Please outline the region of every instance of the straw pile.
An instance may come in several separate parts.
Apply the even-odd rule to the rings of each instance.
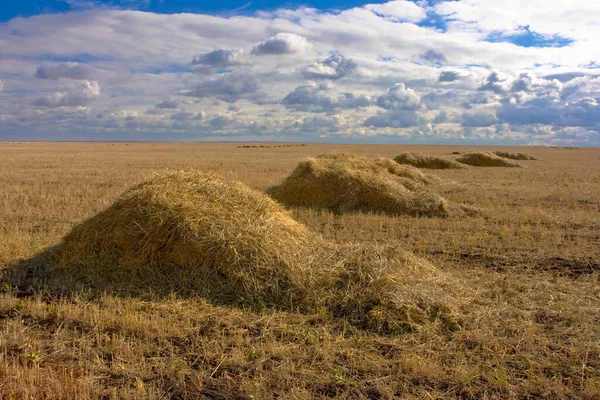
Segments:
[[[457,158],[456,161],[465,164],[477,167],[521,167],[520,165],[510,161],[495,154],[488,152],[473,152],[464,154]]]
[[[507,158],[505,159],[520,160],[542,160],[539,157],[525,153],[517,152],[512,153],[512,152],[495,151],[494,154],[500,157]]]
[[[66,236],[58,247],[56,259],[50,270],[56,281],[63,286],[88,288],[130,294],[143,293],[148,290],[166,294],[173,292],[183,295],[201,295],[216,303],[312,312],[324,309],[337,318],[343,318],[358,326],[385,332],[404,331],[433,320],[440,321],[448,330],[456,327],[454,315],[448,306],[454,286],[446,275],[429,263],[393,246],[338,245],[328,242],[291,218],[290,214],[267,196],[238,182],[226,182],[214,175],[191,171],[162,174],[134,186],[107,209],[77,226]]]
[[[429,191],[426,186],[432,180],[414,167],[399,164],[389,159],[381,158],[373,160],[368,158],[346,153],[328,153],[304,160],[296,168],[280,185],[269,188],[267,193],[286,206],[326,209],[338,214],[358,211],[377,212],[393,215],[403,215],[437,217],[446,217],[455,211],[464,211],[464,207],[454,205],[443,198]]]
[[[393,159],[399,164],[410,165],[418,168],[431,169],[456,169],[467,168],[466,165],[461,164],[453,160],[443,158],[434,156],[426,156],[410,152],[404,152]]]

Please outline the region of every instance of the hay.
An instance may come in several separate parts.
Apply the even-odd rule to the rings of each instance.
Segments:
[[[426,156],[410,152],[404,152],[393,159],[399,164],[411,165],[418,168],[431,169],[458,169],[467,168],[466,166],[455,161],[435,156]]]
[[[536,156],[524,153],[518,152],[510,153],[512,152],[495,151],[494,154],[500,157],[508,159],[517,160],[540,160],[542,159]]]
[[[353,212],[376,212],[389,214],[434,217],[446,217],[462,208],[429,191],[426,186],[432,180],[414,167],[400,165],[389,159],[380,158],[375,160],[347,153],[329,153],[302,161],[291,174],[280,185],[269,188],[266,193],[286,206],[326,209],[338,214]]]
[[[151,290],[157,293],[176,293],[182,295],[200,295],[217,303],[282,309],[291,311],[316,312],[324,309],[336,318],[343,318],[354,325],[382,332],[396,332],[414,329],[430,321],[453,321],[450,279],[431,264],[393,246],[338,245],[328,242],[296,221],[278,204],[265,195],[251,189],[239,182],[226,182],[214,175],[191,171],[165,173],[134,186],[107,209],[77,226],[66,236],[56,250],[56,255],[50,270],[56,285],[90,288],[101,291],[114,291],[131,295]]]
[[[477,167],[521,167],[520,165],[498,156],[495,154],[488,152],[473,152],[464,154],[457,158],[456,161],[465,164]]]

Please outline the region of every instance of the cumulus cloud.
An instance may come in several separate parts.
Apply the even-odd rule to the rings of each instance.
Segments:
[[[488,127],[496,124],[500,121],[493,115],[485,112],[475,112],[473,113],[463,113],[461,117],[460,122],[463,127]]]
[[[405,128],[414,127],[426,123],[426,119],[417,112],[416,111],[401,109],[389,110],[391,111],[382,112],[368,118],[364,122],[364,126],[378,128],[390,127],[395,128]]]
[[[234,49],[230,50],[224,49],[217,49],[210,52],[195,56],[191,61],[191,65],[196,66],[196,65],[214,68],[223,68],[241,65],[245,63],[244,56],[244,51],[240,49]]]
[[[507,91],[507,82],[505,78],[501,77],[498,72],[494,71],[487,77],[484,83],[480,86],[478,90],[483,91],[488,91],[493,92],[499,94],[503,93]]]
[[[314,63],[304,68],[302,72],[303,76],[307,79],[327,79],[336,80],[350,75],[358,69],[358,64],[353,59],[345,57],[344,55],[335,52],[323,61]]]
[[[196,85],[190,90],[183,93],[188,96],[200,98],[216,98],[226,102],[233,103],[241,99],[256,100],[261,96],[260,91],[260,82],[254,73],[247,71],[235,71],[221,75],[213,79],[207,80]]]
[[[584,127],[600,129],[600,106],[597,99],[584,97],[576,101],[563,104],[551,100],[544,101],[537,99],[521,104],[504,104],[497,112],[497,116],[500,121],[514,125],[525,125],[536,124],[547,125],[557,127]]]
[[[335,116],[315,116],[313,117],[307,117],[300,121],[294,124],[294,128],[296,128],[301,131],[309,133],[322,132],[336,132],[340,131],[341,127],[341,122],[339,117]]]
[[[597,102],[600,98],[600,80],[596,76],[600,51],[592,39],[600,34],[596,4],[589,0],[574,8],[566,2],[532,0],[536,7],[525,7],[522,0],[512,0],[499,4],[483,0],[416,0],[390,2],[336,10],[300,8],[241,14],[234,17],[191,13],[172,15],[136,11],[95,9],[76,13],[48,14],[10,20],[0,34],[3,53],[9,55],[0,62],[0,76],[7,86],[0,101],[0,131],[30,132],[37,123],[39,130],[73,132],[105,133],[103,137],[134,132],[173,132],[173,126],[180,130],[181,138],[225,129],[248,139],[267,126],[281,138],[294,131],[296,122],[305,128],[330,132],[340,126],[332,116],[346,118],[339,135],[352,134],[350,127],[375,137],[399,127],[417,126],[423,140],[451,139],[440,132],[469,140],[484,131],[494,132],[493,140],[513,140],[517,131],[523,143],[564,135],[564,140],[590,139],[589,132],[599,132]],[[89,118],[105,112],[121,110],[120,117]],[[560,35],[575,41],[567,46],[551,42]],[[199,103],[210,117],[196,121]],[[524,34],[534,47],[526,48],[516,39]],[[426,131],[426,122],[446,125]],[[177,104],[183,93],[196,98]],[[51,57],[56,60],[76,60],[80,63],[44,61]],[[490,33],[505,41],[492,44]],[[305,112],[327,113],[306,118]],[[600,145],[600,135],[596,135],[595,145]],[[96,93],[91,82],[99,82]],[[335,82],[335,87],[318,84]],[[536,46],[540,40],[549,46]],[[318,82],[303,84],[303,79]]]
[[[253,48],[251,53],[256,56],[271,55],[296,54],[304,54],[312,47],[305,37],[291,33],[278,33],[278,34],[258,44]]]
[[[444,107],[448,107],[457,106],[457,103],[460,101],[461,97],[457,91],[453,90],[436,89],[427,93],[421,97],[421,104],[429,109],[438,109]]]
[[[450,70],[446,70],[441,72],[438,78],[438,82],[443,83],[449,82],[453,82],[458,80],[461,78],[461,74],[459,72]]]
[[[363,95],[357,96],[352,93],[346,93],[331,95],[327,92],[329,87],[323,84],[319,85],[315,82],[309,81],[298,87],[284,97],[281,102],[286,108],[299,111],[314,112],[331,112],[340,109],[349,109],[369,106],[371,102],[369,98]]]
[[[39,66],[36,72],[35,77],[39,79],[50,79],[55,80],[63,78],[65,79],[80,80],[93,80],[95,75],[95,70],[91,67],[85,64],[73,63],[64,63],[52,66],[48,65]]]
[[[100,85],[95,81],[84,81],[77,85],[69,87],[64,90],[55,92],[45,97],[39,98],[34,101],[33,105],[52,108],[63,107],[72,107],[85,106],[100,96]]]
[[[181,103],[178,100],[174,99],[166,99],[161,102],[155,105],[157,106],[154,107],[161,109],[177,109]]]
[[[378,97],[376,104],[381,107],[387,110],[416,110],[420,108],[420,99],[414,90],[406,87],[404,83],[397,83],[389,88],[385,94]]]
[[[418,22],[426,18],[426,14],[425,10],[414,3],[409,1],[390,1],[383,4],[367,4],[364,8],[387,19],[397,22],[401,21]]]
[[[447,58],[442,52],[431,49],[430,49],[425,52],[419,56],[419,60],[428,63],[435,64],[433,65],[439,64],[441,65],[449,63]]]

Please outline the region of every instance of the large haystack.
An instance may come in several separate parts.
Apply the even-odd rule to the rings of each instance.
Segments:
[[[411,152],[404,152],[393,159],[397,164],[411,165],[418,168],[429,169],[456,169],[467,168],[466,165],[461,164],[453,160],[434,156],[426,156]]]
[[[268,189],[268,194],[283,204],[289,206],[327,209],[337,213],[343,213],[360,211],[385,213],[393,215],[405,214],[415,216],[444,217],[461,208],[453,205],[443,198],[427,190],[425,184],[430,180],[417,169],[411,166],[400,165],[389,159],[380,158],[375,160],[347,153],[330,153],[303,160],[282,184]]]
[[[477,167],[521,167],[520,165],[498,156],[495,154],[488,152],[473,152],[464,154],[457,158],[456,161],[465,164]]]
[[[58,272],[96,287],[125,286],[145,286],[181,292],[197,292],[215,299],[226,301],[231,297],[242,300],[258,299],[271,304],[302,302],[303,290],[311,285],[311,274],[301,272],[307,266],[301,262],[299,257],[307,247],[314,247],[315,237],[302,225],[293,220],[283,208],[266,196],[238,182],[225,182],[215,175],[187,171],[160,175],[134,186],[107,209],[74,228],[63,240],[57,265]]]
[[[495,151],[494,154],[500,157],[508,159],[517,160],[540,160],[542,159],[536,156],[524,153],[518,152],[513,152]]]
[[[133,187],[107,209],[77,226],[66,236],[58,247],[55,261],[50,270],[58,284],[134,294],[145,290],[186,295],[198,294],[218,303],[235,304],[312,312],[325,309],[337,318],[343,318],[356,325],[379,331],[400,331],[414,328],[429,321],[438,320],[451,330],[455,324],[450,307],[454,286],[446,275],[429,263],[393,246],[338,245],[328,242],[292,219],[282,207],[266,196],[238,182],[226,182],[214,175],[188,171],[159,175]]]

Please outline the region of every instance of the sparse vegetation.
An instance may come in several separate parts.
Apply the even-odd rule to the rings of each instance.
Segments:
[[[441,157],[433,156],[426,156],[410,152],[404,152],[394,158],[397,163],[402,164],[411,165],[418,168],[431,169],[455,169],[466,168],[466,166],[455,161]]]
[[[523,169],[475,168],[436,171],[439,180],[426,185],[452,202],[476,204],[487,210],[485,216],[450,215],[445,219],[366,213],[335,214],[330,211],[299,207],[283,214],[331,247],[331,260],[342,260],[348,277],[341,286],[362,288],[373,272],[360,265],[380,265],[389,274],[390,260],[409,260],[398,267],[414,266],[415,273],[401,283],[403,304],[424,304],[411,323],[386,328],[372,319],[358,323],[350,311],[363,312],[342,295],[321,308],[299,312],[246,301],[221,303],[216,297],[183,291],[166,296],[156,287],[131,289],[130,282],[115,282],[112,289],[99,294],[90,281],[62,282],[63,291],[37,280],[49,272],[39,257],[79,227],[124,200],[121,194],[141,180],[151,178],[156,170],[190,168],[220,175],[225,182],[239,181],[260,192],[282,179],[304,158],[334,150],[357,153],[373,160],[379,155],[391,158],[400,152],[397,146],[314,145],[296,148],[284,157],[276,151],[263,151],[258,159],[228,144],[64,144],[4,143],[0,148],[0,264],[5,272],[23,272],[19,279],[5,274],[0,295],[0,397],[8,399],[80,398],[131,399],[191,398],[223,399],[498,398],[595,398],[600,391],[600,306],[598,230],[600,226],[600,169],[598,149],[535,148],[535,153],[547,161]],[[448,147],[415,147],[414,151],[437,155],[449,153]],[[243,236],[267,222],[265,218],[241,232]],[[282,260],[294,250],[280,249]],[[430,283],[440,284],[441,295]]]

